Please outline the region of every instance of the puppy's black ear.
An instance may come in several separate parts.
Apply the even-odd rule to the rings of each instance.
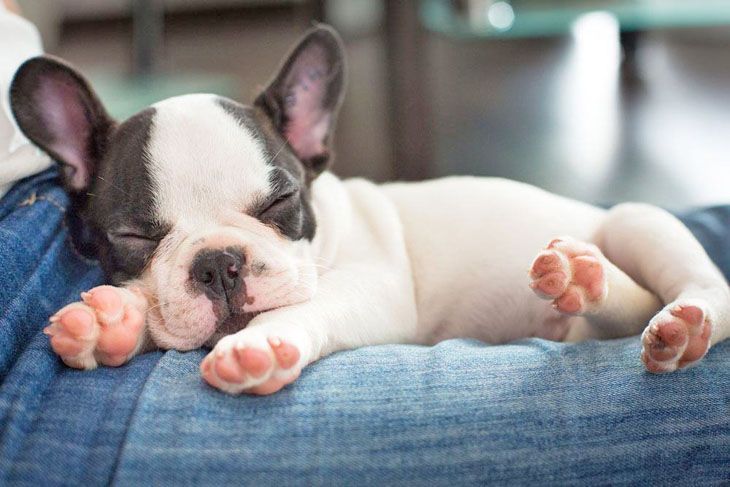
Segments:
[[[106,145],[109,134],[115,123],[109,116],[87,81],[71,67],[59,59],[48,56],[41,56],[27,60],[17,71],[10,87],[10,101],[13,114],[22,132],[35,144],[62,164],[62,179],[68,191],[76,193],[86,190],[90,184]]]
[[[344,91],[345,75],[345,62],[343,46],[339,36],[332,28],[322,25],[317,25],[305,35],[288,57],[271,83],[256,99],[255,104],[266,112],[279,132],[288,142],[293,151],[303,163],[310,173],[309,177],[314,178],[326,168],[331,158],[331,138]]]

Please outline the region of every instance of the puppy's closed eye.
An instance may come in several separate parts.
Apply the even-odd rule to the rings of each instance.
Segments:
[[[132,250],[143,251],[151,251],[159,244],[160,238],[155,236],[150,236],[137,231],[133,231],[124,229],[126,230],[112,231],[107,233],[107,237],[110,243],[116,246],[121,246]]]
[[[298,188],[287,192],[278,196],[274,199],[266,204],[262,210],[258,214],[259,219],[264,220],[273,216],[278,212],[290,206],[294,200],[294,199],[299,193]]]

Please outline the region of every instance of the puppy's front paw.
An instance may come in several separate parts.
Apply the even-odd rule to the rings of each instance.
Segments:
[[[251,328],[223,338],[205,358],[200,365],[202,377],[212,386],[231,394],[247,393],[261,395],[267,395],[276,392],[299,377],[302,367],[300,350],[297,346],[282,337],[274,335],[269,336],[257,330]]]
[[[530,286],[537,295],[545,299],[553,300],[553,307],[566,314],[581,314],[603,302],[607,293],[607,278],[604,266],[603,255],[595,245],[568,238],[562,238],[551,241],[545,250],[541,251],[532,263],[529,273],[531,280]]]
[[[697,362],[709,351],[712,324],[708,316],[706,303],[699,300],[679,300],[668,305],[652,319],[642,335],[642,349],[641,358],[649,372],[655,373],[670,372]]]
[[[144,298],[126,289],[109,286],[99,286],[81,295],[83,301],[68,304],[50,318],[50,325],[43,330],[50,338],[52,348],[68,366],[81,369],[94,369],[99,363],[110,366],[119,366],[126,362],[135,351],[139,343],[144,323]]]

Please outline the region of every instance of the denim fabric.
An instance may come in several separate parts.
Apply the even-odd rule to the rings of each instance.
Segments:
[[[208,483],[215,485],[241,481],[255,485],[284,484],[434,485],[492,483],[497,484],[638,483],[655,485],[730,480],[730,429],[729,418],[730,342],[712,351],[703,366],[669,377],[646,374],[638,360],[639,341],[630,339],[569,345],[531,339],[504,346],[490,346],[467,340],[446,341],[434,347],[380,346],[336,354],[309,367],[296,383],[272,397],[229,397],[201,385],[198,368],[202,353],[166,353],[150,377],[129,430],[115,478],[121,485]]]
[[[75,481],[87,481],[92,484],[105,483],[111,476],[122,439],[139,393],[160,354],[141,357],[127,368],[103,369],[87,374],[67,368],[52,354],[47,337],[41,333],[49,315],[67,303],[77,299],[80,292],[101,283],[103,276],[96,264],[81,257],[70,243],[64,225],[64,213],[69,201],[57,184],[55,171],[49,170],[15,186],[0,202],[0,268],[3,274],[0,289],[0,430],[0,486],[18,482],[60,484]]]
[[[669,375],[645,374],[638,359],[639,338],[569,345],[532,339],[501,346],[488,346],[475,341],[451,340],[432,347],[395,345],[372,347],[335,354],[307,368],[297,382],[270,397],[229,397],[204,385],[197,370],[204,351],[153,353],[138,357],[122,368],[80,372],[65,368],[51,353],[47,338],[40,333],[48,315],[102,279],[97,267],[74,252],[62,223],[67,200],[48,172],[17,185],[0,203],[0,268],[5,270],[0,291],[0,484],[176,485],[197,483],[324,484],[586,484],[590,483],[717,484],[730,480],[730,341],[715,347],[699,367]],[[727,275],[730,271],[730,253],[726,252],[730,228],[730,206],[688,213],[685,220]]]

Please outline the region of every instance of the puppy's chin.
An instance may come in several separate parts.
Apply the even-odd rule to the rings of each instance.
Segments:
[[[236,314],[229,314],[222,321],[211,313],[193,313],[199,316],[199,320],[184,320],[162,317],[166,314],[163,309],[158,315],[148,320],[150,334],[155,343],[163,349],[173,349],[181,351],[187,351],[206,346],[212,347],[223,337],[244,329],[248,324],[259,312]]]
[[[151,337],[158,346],[164,349],[173,349],[184,351],[195,349],[203,345],[216,331],[219,320],[213,312],[211,301],[204,296],[199,296],[181,303],[173,301],[161,302],[154,310],[154,316],[148,315],[148,327]]]

